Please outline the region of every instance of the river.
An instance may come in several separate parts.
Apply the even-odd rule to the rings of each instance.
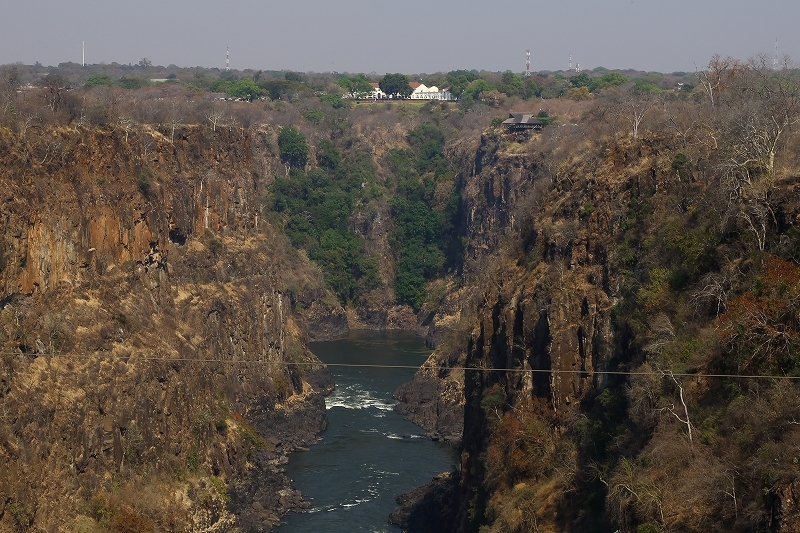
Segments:
[[[395,497],[427,482],[436,475],[454,469],[455,453],[452,447],[425,439],[422,430],[392,410],[396,402],[390,395],[401,384],[412,379],[414,368],[377,368],[333,365],[392,365],[417,367],[423,363],[430,352],[419,337],[408,333],[357,331],[342,339],[311,344],[310,349],[331,368],[337,388],[326,401],[329,424],[320,442],[307,451],[291,453],[286,469],[295,486],[312,506],[303,513],[291,513],[282,519],[276,533],[399,532],[399,528],[388,524],[388,516],[396,508]]]

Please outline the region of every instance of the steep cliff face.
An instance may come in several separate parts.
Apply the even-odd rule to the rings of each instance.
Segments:
[[[507,389],[547,399],[556,410],[580,400],[596,383],[593,371],[606,365],[612,354],[610,311],[618,295],[610,276],[606,248],[608,241],[600,226],[609,220],[584,220],[575,206],[584,204],[578,196],[589,192],[569,192],[567,183],[555,186],[542,152],[529,147],[543,144],[541,138],[530,139],[526,150],[494,131],[483,136],[479,145],[462,147],[462,151],[474,149],[474,159],[461,156],[466,243],[461,289],[452,285],[431,317],[431,330],[448,331],[440,334],[442,344],[411,382],[398,389],[399,410],[434,435],[447,435],[449,440],[457,440],[462,431],[465,377],[462,370],[447,371],[451,367],[477,366],[489,368],[513,368],[532,372],[512,374]],[[619,182],[591,195],[596,203],[600,194],[618,201],[628,184]],[[521,247],[535,251],[533,261],[517,261]],[[535,373],[553,369],[564,370],[564,374]],[[557,199],[548,203],[546,193]],[[518,240],[524,232],[524,243]]]
[[[800,397],[795,386],[675,375],[739,371],[732,363],[741,347],[721,344],[719,336],[734,319],[721,311],[735,294],[745,293],[737,305],[758,306],[765,284],[797,278],[797,265],[757,254],[743,215],[737,215],[706,162],[686,170],[684,146],[658,136],[638,141],[623,137],[589,142],[578,129],[517,138],[489,129],[463,166],[466,250],[461,284],[445,292],[429,322],[449,331],[413,381],[397,390],[401,411],[436,436],[463,442],[452,531],[526,531],[540,529],[567,531],[635,530],[639,525],[699,532],[710,516],[738,531],[765,524],[777,531],[793,531],[797,507],[791,492],[797,478],[786,462],[794,432],[785,410]],[[773,253],[797,260],[794,239],[798,210],[792,198],[797,184],[788,174],[771,185]],[[731,507],[730,494],[754,493],[756,485],[767,496],[745,509]],[[752,456],[755,450],[785,466],[780,473]],[[795,281],[787,281],[776,301],[790,300]],[[759,422],[740,418],[741,408],[761,413]],[[748,435],[750,445],[730,446],[733,435]],[[712,488],[728,484],[727,499]],[[784,428],[770,434],[767,426]]]
[[[157,132],[64,129],[23,135],[0,131],[0,177],[4,198],[0,212],[0,266],[3,343],[0,436],[0,529],[27,528],[69,530],[118,520],[167,528],[202,530],[213,527],[269,528],[283,512],[300,504],[297,497],[274,498],[272,493],[289,487],[277,464],[289,450],[312,441],[326,423],[323,396],[332,385],[329,375],[305,347],[304,334],[293,309],[298,302],[318,301],[326,293],[319,274],[259,217],[264,169],[275,163],[267,145],[237,131],[184,128],[184,135],[173,143]],[[259,474],[272,483],[259,492],[237,492],[234,485]]]

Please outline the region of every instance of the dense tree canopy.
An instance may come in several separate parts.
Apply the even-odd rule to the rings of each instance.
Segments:
[[[393,97],[409,97],[413,91],[410,86],[408,76],[397,73],[395,74],[387,74],[380,80],[379,85],[380,89],[388,96]]]
[[[469,83],[479,78],[477,72],[464,70],[455,70],[457,71],[452,71],[447,74],[447,80],[451,87],[451,93],[460,98]]]

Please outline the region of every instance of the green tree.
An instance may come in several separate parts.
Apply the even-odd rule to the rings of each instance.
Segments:
[[[516,75],[510,71],[507,71],[502,74],[501,83],[497,90],[509,96],[514,96],[525,97],[525,81],[524,76]]]
[[[310,259],[319,265],[324,274],[326,284],[337,296],[342,304],[359,301],[362,295],[380,284],[377,264],[374,260],[366,256],[363,243],[349,227],[354,204],[360,204],[363,183],[374,181],[374,170],[370,156],[363,161],[353,161],[360,157],[360,153],[353,153],[342,159],[340,152],[331,141],[325,140],[320,143],[318,152],[319,168],[312,168],[307,174],[297,169],[292,169],[289,176],[277,178],[271,189],[274,210],[282,214],[286,221],[285,230],[293,245],[306,250]]]
[[[336,171],[341,161],[341,152],[330,140],[324,139],[320,142],[318,150],[317,159],[319,166],[330,171]]]
[[[336,93],[330,93],[324,95],[320,97],[320,102],[326,103],[330,105],[335,109],[341,109],[348,108],[351,104],[341,96],[343,95]]]
[[[570,86],[568,81],[560,75],[550,75],[545,78],[541,78],[539,82],[537,82],[539,87],[539,95],[543,98],[557,98],[566,94]]]
[[[409,97],[413,91],[409,84],[409,78],[403,74],[395,73],[397,74],[387,74],[380,80],[379,85],[380,89],[388,96],[395,98],[400,97]]]
[[[493,90],[493,88],[487,81],[482,78],[477,78],[468,84],[462,94],[462,98],[466,100],[478,100],[481,94]]]
[[[554,117],[550,117],[547,111],[543,110],[542,110],[538,112],[537,117],[542,123],[545,127],[546,126],[552,123]]]
[[[437,196],[438,185],[448,184],[452,177],[452,170],[443,154],[444,136],[439,126],[434,122],[426,122],[411,131],[407,138],[410,149],[388,151],[388,164],[397,180],[397,193],[390,201],[394,230],[392,237],[392,245],[397,261],[394,290],[399,302],[408,304],[419,311],[426,297],[426,283],[442,272],[446,265],[448,257],[453,258],[460,256],[460,239],[455,238],[454,222],[458,217],[460,196],[454,188],[447,198]]]
[[[238,77],[234,72],[229,70],[224,70],[226,71],[222,71],[219,75],[219,79],[224,80],[222,81],[236,82],[238,79]]]
[[[255,82],[250,78],[243,78],[231,85],[230,88],[226,91],[229,96],[236,98],[241,98],[248,101],[255,100],[261,96],[261,90]]]
[[[425,123],[410,132],[407,137],[407,141],[416,153],[416,163],[417,171],[421,174],[432,171],[442,175],[444,171],[443,165],[446,165],[443,154],[444,144],[444,136],[440,129],[433,123]]]
[[[640,94],[655,93],[660,91],[660,88],[656,85],[652,83],[639,79],[635,81],[633,91]]]
[[[336,83],[350,94],[351,98],[365,98],[371,95],[373,91],[371,81],[363,74],[359,74],[352,77],[341,77]]]
[[[586,72],[582,72],[570,78],[570,85],[576,88],[585,87],[589,87],[591,80],[589,76]]]
[[[322,122],[325,117],[325,115],[323,111],[319,109],[311,109],[303,112],[303,118],[308,121],[316,125],[318,125]]]
[[[283,127],[278,136],[278,143],[280,155],[282,162],[291,166],[301,168],[305,166],[307,160],[309,148],[304,135],[295,128],[291,126]]]
[[[233,82],[225,80],[217,79],[212,82],[209,86],[209,91],[217,93],[224,93],[228,94],[233,88]]]
[[[628,79],[624,76],[615,72],[609,72],[597,78],[593,78],[590,82],[588,87],[590,92],[594,92],[610,86],[618,86],[628,82]]]
[[[535,96],[540,96],[541,92],[539,87],[535,80],[531,77],[524,78],[524,85],[522,98],[529,99]]]
[[[284,80],[266,80],[258,83],[259,86],[271,100],[278,100],[282,98],[287,91],[289,83]]]
[[[96,74],[89,77],[83,86],[88,89],[97,86],[108,86],[113,84],[113,82],[109,76],[104,74]]]
[[[297,83],[304,83],[304,77],[300,74],[295,72],[289,71],[284,74],[284,79],[287,81]]]
[[[447,80],[450,84],[451,88],[451,93],[460,98],[468,85],[479,77],[476,72],[464,70],[455,70],[457,71],[452,71],[447,74]]]

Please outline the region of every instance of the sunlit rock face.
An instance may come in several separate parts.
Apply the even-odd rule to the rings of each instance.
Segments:
[[[198,529],[234,526],[246,517],[249,525],[271,526],[281,514],[301,504],[299,498],[276,500],[268,495],[290,486],[277,465],[289,451],[313,441],[326,424],[323,395],[331,390],[331,378],[306,348],[304,328],[293,309],[296,300],[326,293],[319,275],[261,218],[259,199],[265,186],[255,171],[271,164],[269,152],[242,133],[186,127],[173,141],[148,128],[131,134],[99,129],[44,130],[39,137],[0,133],[0,177],[5,195],[0,210],[0,294],[4,349],[0,395],[0,528],[70,529],[115,516],[144,526]],[[234,485],[262,475],[265,484],[262,491],[237,492]],[[49,145],[48,158],[31,156],[31,146]]]

